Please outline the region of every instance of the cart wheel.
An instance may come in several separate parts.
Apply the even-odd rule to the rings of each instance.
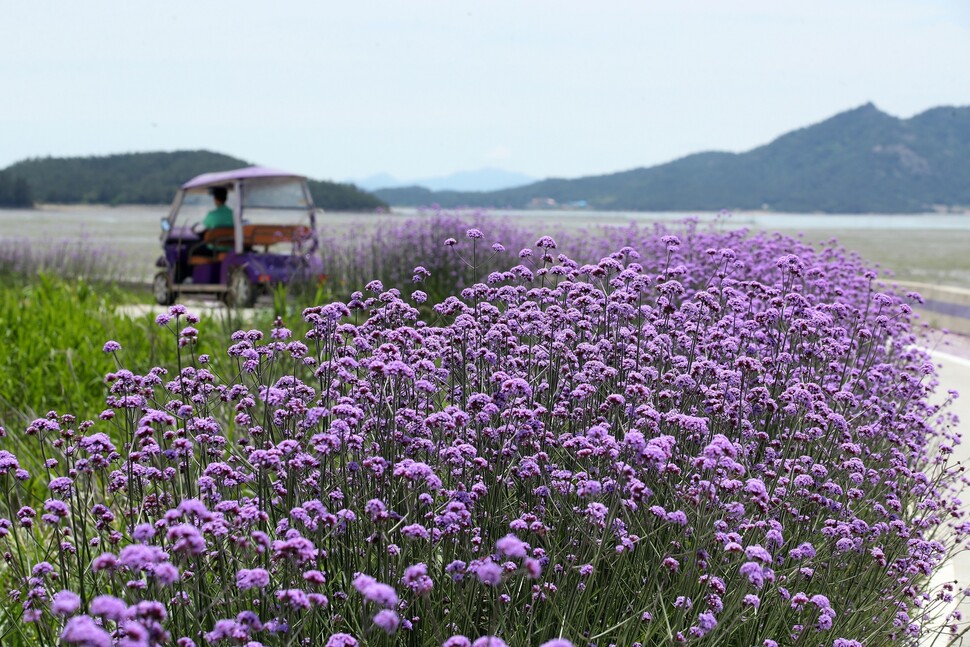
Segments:
[[[167,272],[160,272],[154,276],[153,285],[153,293],[157,303],[166,306],[174,303],[174,295],[173,291],[169,289]]]
[[[249,278],[244,268],[239,268],[233,269],[228,278],[228,288],[225,297],[226,303],[231,307],[251,307],[255,303],[257,296],[257,291],[256,286]]]

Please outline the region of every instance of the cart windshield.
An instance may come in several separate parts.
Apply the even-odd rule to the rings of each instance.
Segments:
[[[306,211],[309,207],[302,180],[287,178],[283,178],[276,180],[262,180],[258,182],[246,182],[243,186],[243,207],[246,212],[251,209],[270,210],[301,210]]]
[[[184,192],[177,216],[179,226],[187,226],[202,222],[208,212],[215,208],[213,198],[206,189],[195,189]],[[231,187],[226,187],[228,192],[227,205],[234,209],[236,203],[234,192]]]
[[[310,211],[305,186],[302,180],[283,178],[278,180],[262,180],[258,182],[247,182],[242,186],[243,218],[243,225],[287,225],[307,227],[311,226]]]

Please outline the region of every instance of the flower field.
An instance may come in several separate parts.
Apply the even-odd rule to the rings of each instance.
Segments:
[[[742,647],[959,644],[961,584],[930,585],[931,576],[967,544],[970,529],[959,499],[966,476],[950,455],[960,439],[952,416],[931,397],[940,387],[909,307],[920,295],[895,293],[857,258],[835,245],[811,246],[782,235],[700,228],[697,223],[557,232],[555,239],[474,215],[423,219],[328,243],[323,251],[336,297],[260,329],[223,332],[179,305],[156,318],[151,353],[122,326],[103,338],[104,404],[74,400],[92,419],[59,410],[0,430],[1,641],[3,645],[265,645],[491,647],[619,647],[682,644]]]

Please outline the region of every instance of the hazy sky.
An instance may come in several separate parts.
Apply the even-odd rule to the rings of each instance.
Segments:
[[[786,132],[871,100],[884,111],[905,118],[936,105],[970,105],[970,0],[600,0],[363,0],[135,2],[5,1],[0,26],[0,168],[25,157],[205,148],[320,178],[345,179],[385,172],[406,180],[493,165],[539,177],[598,174],[664,162],[701,149],[744,151]]]

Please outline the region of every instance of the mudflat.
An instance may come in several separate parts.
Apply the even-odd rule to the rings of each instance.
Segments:
[[[808,242],[822,242],[835,238],[843,246],[858,253],[870,263],[879,267],[881,276],[970,289],[970,214],[881,215],[781,214],[757,212],[741,212],[725,216],[709,213],[609,212],[585,211],[524,211],[494,210],[485,217],[506,218],[531,225],[537,236],[554,232],[558,229],[636,223],[669,222],[694,217],[713,227],[773,230],[790,235],[800,235]],[[153,272],[153,263],[159,252],[160,219],[168,214],[169,206],[43,205],[33,210],[0,210],[0,239],[25,239],[38,246],[73,239],[124,255],[133,275],[148,279]],[[322,213],[318,215],[318,225],[324,235],[339,236],[369,228],[382,222],[425,216],[428,212],[412,209],[397,209],[390,213]]]

